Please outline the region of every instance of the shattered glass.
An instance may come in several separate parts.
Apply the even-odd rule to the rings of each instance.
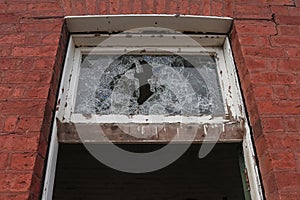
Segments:
[[[175,54],[169,55],[134,55],[127,54],[122,56],[108,55],[83,55],[80,70],[75,109],[75,113],[109,115],[107,114],[137,115],[147,115],[151,114],[196,116],[207,115],[211,114],[216,116],[225,114],[217,73],[215,57],[207,55],[189,55],[183,57]]]

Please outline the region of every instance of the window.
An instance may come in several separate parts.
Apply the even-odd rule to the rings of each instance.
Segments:
[[[57,153],[59,143],[101,143],[109,141],[116,143],[149,144],[167,143],[176,137],[176,141],[199,143],[215,142],[242,143],[246,167],[250,175],[250,191],[252,199],[261,199],[261,192],[257,169],[253,157],[253,152],[251,140],[230,47],[229,41],[226,35],[230,27],[231,20],[222,18],[180,17],[175,18],[170,16],[128,16],[127,21],[123,21],[125,17],[116,16],[114,17],[73,17],[67,19],[69,29],[74,32],[80,32],[80,27],[89,32],[97,31],[93,34],[72,34],[70,40],[58,101],[52,141],[43,197],[47,200],[52,193],[54,177],[50,172],[54,173]],[[76,125],[87,126],[95,123],[105,130],[106,139],[86,133],[80,135],[76,129]],[[137,26],[148,26],[165,25],[169,29],[149,28],[142,28],[133,29],[132,23]],[[131,30],[115,34],[106,33],[123,31],[127,28]],[[188,130],[193,128],[195,135],[191,136]],[[102,28],[96,23],[97,19],[101,21]],[[247,199],[248,191],[244,192]],[[190,34],[181,34],[188,31]],[[207,32],[215,34],[202,34]]]
[[[224,115],[224,110],[219,81],[217,74],[217,68],[214,56],[210,56],[192,55],[186,56],[189,61],[179,55],[175,55],[168,52],[160,52],[152,55],[148,52],[143,52],[129,53],[120,56],[108,55],[90,55],[82,54],[80,68],[76,99],[74,109],[74,113],[98,114],[105,115],[113,114],[128,115],[147,115],[151,114],[172,115],[192,115],[196,116],[213,114],[214,115]]]

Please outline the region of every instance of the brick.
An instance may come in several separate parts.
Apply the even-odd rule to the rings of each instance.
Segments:
[[[234,16],[237,18],[241,18],[265,19],[270,19],[272,18],[272,14],[270,9],[269,6],[265,5],[253,5],[241,4],[237,4],[234,12]]]
[[[41,138],[39,142],[40,142],[38,146],[38,151],[39,155],[40,155],[44,158],[46,157],[48,149],[48,141],[49,137],[47,138]],[[50,135],[50,133],[47,134]]]
[[[269,69],[269,63],[266,59],[258,58],[260,57],[246,56],[248,57],[244,57],[245,65],[249,70],[250,71],[252,72],[257,71],[265,71]]]
[[[271,99],[273,95],[273,92],[272,87],[268,86],[257,86],[253,87],[253,93],[256,98],[269,99]]]
[[[10,169],[13,170],[32,170],[34,167],[35,162],[36,158],[36,153],[13,153],[11,157]]]
[[[250,123],[251,123],[253,130],[255,127],[254,136],[256,137],[262,134],[262,129],[261,127],[259,118],[256,104],[254,98],[255,97],[252,97],[246,100],[246,105],[249,113]],[[247,93],[247,96],[245,97],[249,97],[250,96],[251,90]]]
[[[253,107],[251,111],[252,117],[250,120],[251,122],[251,124],[253,131],[254,138],[256,138],[263,134],[262,129],[261,121],[257,118],[259,117],[257,113],[258,113],[257,110],[256,105],[252,105]]]
[[[0,102],[0,106],[1,114],[5,114],[10,115],[18,113],[18,114],[23,115],[29,115],[33,117],[36,116],[43,116],[45,106],[45,102],[41,101],[42,102],[35,101],[37,102],[27,101],[11,101],[7,102]]]
[[[85,1],[86,5],[87,13],[92,14],[97,14],[97,0],[87,0],[89,1]]]
[[[123,14],[131,14],[132,12],[132,5],[131,7],[132,1],[130,0],[122,0],[121,2],[120,0],[120,5],[119,12]]]
[[[295,171],[283,171],[281,172],[275,172],[276,180],[277,183],[279,188],[281,189],[285,189],[299,187],[300,185],[300,173]]]
[[[269,154],[271,155],[272,162],[272,166],[274,170],[295,170],[296,168],[296,163],[294,153],[290,152],[275,152],[277,153],[273,153]]]
[[[55,59],[53,58],[42,58],[38,59],[35,59],[35,63],[34,68],[37,69],[53,69],[54,63],[55,63]]]
[[[0,45],[0,57],[6,57],[11,56],[12,49],[11,46],[4,45]]]
[[[66,0],[61,0],[61,4],[65,14],[67,15],[71,15],[72,13],[72,1]]]
[[[300,25],[300,16],[284,16],[280,15],[275,17],[277,23],[281,25]]]
[[[15,33],[20,31],[21,27],[20,24],[12,24],[8,23],[8,24],[5,23],[1,24],[0,22],[0,29],[3,35],[4,34],[15,34]]]
[[[240,40],[241,45],[246,46],[259,46],[263,47],[270,46],[269,38],[267,37],[262,37],[255,35],[256,36],[252,35],[243,35],[239,37],[239,42]]]
[[[57,90],[50,89],[52,90],[49,92],[48,100],[48,104],[51,110],[51,111],[55,109],[57,97]]]
[[[35,131],[40,131],[41,129],[43,119],[39,117],[21,117],[18,124],[17,129],[18,132]]]
[[[23,71],[24,72],[28,72],[30,71],[31,73],[34,67],[34,63],[36,59],[37,58],[32,57],[29,57],[21,59],[23,60],[21,64],[19,65],[19,69]],[[17,71],[16,69],[15,71]]]
[[[241,20],[237,20],[233,23],[236,27],[237,31],[239,34],[250,35],[254,34],[257,35],[275,35],[277,32],[276,28],[274,23],[269,21],[265,21],[261,22],[262,21],[248,20],[247,21]]]
[[[251,79],[252,83],[266,84],[279,85],[295,85],[296,83],[296,77],[292,74],[288,73],[284,73],[266,72],[263,72],[259,73],[252,73],[251,75]]]
[[[29,194],[27,193],[22,192],[24,193],[17,192],[19,193],[6,194],[4,193],[1,194],[0,192],[0,199],[7,200],[20,200],[29,199]]]
[[[100,0],[99,5],[99,14],[107,14],[109,9],[108,10],[108,5],[109,5],[107,0]],[[131,11],[130,13],[132,13]]]
[[[225,0],[224,11],[224,16],[232,17],[234,16],[233,12],[234,14],[234,2],[230,0]]]
[[[264,115],[266,114],[271,115],[298,115],[300,112],[300,102],[292,101],[259,101],[258,103],[257,101],[258,110],[259,114]]]
[[[22,59],[16,58],[0,58],[0,68],[1,70],[10,69],[19,69],[21,62],[22,64]]]
[[[300,10],[299,6],[295,7],[288,7],[290,17],[291,16],[300,16]]]
[[[42,23],[27,23],[25,22],[21,24],[21,28],[22,32],[26,33],[27,32],[43,32],[47,33],[52,32],[60,32],[63,24],[63,20],[59,19],[61,20],[44,20],[44,22]]]
[[[300,99],[300,88],[299,86],[297,87],[289,87],[289,89],[287,91],[289,99]]]
[[[299,160],[300,156],[300,151],[299,150],[295,152],[295,156],[297,164],[297,170],[299,170],[300,168],[300,158]]]
[[[260,136],[255,138],[254,143],[255,149],[259,159],[261,158],[269,152],[270,145],[268,139],[267,141],[267,137],[265,135],[261,134]]]
[[[0,170],[2,170],[6,169],[8,165],[9,153],[5,152],[0,152]]]
[[[0,86],[0,99],[6,99],[10,97],[11,97],[11,96],[13,89],[11,86],[6,86],[2,85],[4,86]]]
[[[39,32],[27,32],[26,35],[25,40],[25,44],[30,46],[39,45],[41,44],[42,40],[42,36],[43,34]]]
[[[296,36],[300,34],[300,28],[299,26],[291,25],[279,25],[277,26],[278,34],[281,35],[285,35]]]
[[[259,3],[271,5],[277,5],[286,6],[291,5],[289,6],[294,6],[294,4],[293,0],[259,0]]]
[[[115,14],[119,13],[119,7],[120,9],[119,0],[109,0],[109,7],[110,9],[109,10],[110,14]]]
[[[274,99],[287,100],[288,98],[287,94],[287,90],[288,90],[286,86],[283,86],[279,85],[277,86],[273,86],[273,95]]]
[[[274,174],[273,173],[269,173],[269,174],[264,176],[263,179],[265,183],[264,185],[266,186],[264,187],[265,189],[266,194],[271,194],[277,191],[278,191],[278,187],[276,183],[276,179]]]
[[[31,182],[32,174],[30,173],[0,173],[0,192],[25,192],[29,190]]]
[[[287,46],[291,47],[296,46],[300,46],[300,40],[299,36],[275,36],[271,37],[271,42],[272,46]]]
[[[6,118],[3,130],[7,132],[14,132],[16,128],[19,118],[16,116],[10,116]]]
[[[46,167],[45,164],[46,164],[45,160],[42,156],[38,154],[36,158],[36,161],[34,167],[34,174],[38,177],[42,179],[44,174],[44,168]]]
[[[57,11],[62,10],[62,7],[57,3],[31,3],[27,5],[28,10],[32,12],[32,11],[34,12],[35,11],[39,12],[48,11]]]
[[[272,193],[269,193],[265,192],[266,199],[277,200],[282,200],[280,199],[279,199],[279,195],[278,190]]]
[[[201,1],[193,0],[189,0],[189,6],[190,4],[189,9],[190,9],[189,14],[194,15],[198,15],[202,14],[203,2]]]
[[[25,42],[25,36],[20,34],[16,35],[3,35],[1,36],[0,34],[0,44],[21,44]]]
[[[0,9],[1,13],[6,13],[3,11],[7,10],[8,6],[6,3],[0,3]]]
[[[300,59],[279,59],[278,61],[277,70],[280,72],[285,72],[289,73],[294,72],[300,72]]]
[[[87,14],[86,4],[84,0],[73,0],[72,2],[72,6],[73,12],[80,14],[80,15]]]
[[[0,132],[4,131],[3,130],[5,119],[6,117],[2,115],[0,115]]]
[[[31,192],[32,196],[36,199],[40,198],[39,197],[40,192],[42,188],[42,180],[38,177],[35,175],[33,175],[32,179]]]
[[[284,122],[286,126],[286,131],[291,132],[295,132],[300,131],[300,127],[299,120],[300,122],[300,117],[292,117],[294,118],[287,117]]]
[[[269,153],[268,153],[264,154],[265,155],[259,157],[259,164],[261,175],[264,176],[268,174],[273,171],[272,159],[270,158]]]
[[[210,0],[205,0],[201,1],[203,2],[203,15],[211,15],[211,9]]]
[[[14,47],[12,52],[13,56],[19,57],[36,56],[38,57],[43,56],[56,56],[57,46],[44,46],[42,47]]]
[[[38,146],[39,136],[37,133],[22,133],[25,135],[20,134],[16,135],[17,134],[12,134],[1,136],[0,143],[1,150],[6,151],[14,151],[31,152],[36,151]]]
[[[300,57],[300,49],[298,48],[294,48],[296,47],[292,48],[286,48],[286,51],[289,57],[297,57],[295,58]]]
[[[289,11],[288,7],[284,6],[272,5],[271,8],[272,13],[283,15],[289,15]]]
[[[286,54],[284,50],[279,48],[261,47],[243,47],[242,45],[242,51],[245,56],[254,56],[268,58],[285,58],[286,56]]]
[[[263,117],[262,119],[261,117],[261,122],[263,129],[263,130],[265,133],[270,132],[280,132],[284,131],[284,127],[285,128],[283,123],[283,119],[281,118],[276,117],[270,118]]]
[[[279,195],[280,200],[298,200],[299,198],[300,193],[299,190],[300,192],[300,187],[294,191],[289,190],[283,193],[282,191]]]
[[[166,13],[169,14],[177,14],[179,12],[178,5],[178,1],[176,0],[168,0],[168,3],[166,9]]]
[[[270,148],[278,150],[289,150],[294,151],[298,149],[300,149],[300,139],[298,133],[291,133],[287,134],[279,133],[274,132],[267,135],[265,135],[267,142],[270,147]]]
[[[18,88],[14,88],[14,90],[12,94],[12,98],[19,98],[23,96],[25,89],[21,87],[16,87]]]
[[[211,15],[216,16],[222,16],[223,14],[223,1],[211,1]]]
[[[154,0],[146,0],[148,1],[143,1],[142,6],[143,13],[145,13],[150,14],[154,12]]]
[[[11,14],[0,14],[0,24],[7,23],[18,23],[19,21],[19,17],[17,15]]]
[[[13,71],[10,71],[10,73],[6,73],[5,76],[0,82],[2,81],[2,83],[39,83],[50,83],[50,82],[52,78],[53,72],[49,70],[42,70],[44,71],[39,71],[27,72],[15,71],[13,74]]]
[[[33,87],[26,89],[24,94],[24,98],[32,98],[43,99],[47,99],[49,91],[49,86],[44,86],[40,87]]]
[[[14,4],[9,4],[7,10],[9,11],[7,12],[18,13],[23,12],[27,10],[27,4],[25,3],[12,3]]]

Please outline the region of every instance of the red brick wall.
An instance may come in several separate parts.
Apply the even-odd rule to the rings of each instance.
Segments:
[[[200,15],[229,16],[235,19],[231,37],[234,54],[253,131],[264,188],[268,200],[286,199],[287,200],[298,199],[300,195],[300,43],[300,0],[140,0],[1,0],[0,5],[0,199],[16,200],[31,199],[39,199],[43,177],[56,94],[62,67],[67,37],[67,32],[64,25],[63,17],[67,15],[149,13],[187,14]]]

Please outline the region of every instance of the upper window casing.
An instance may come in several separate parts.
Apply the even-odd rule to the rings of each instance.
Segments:
[[[175,123],[179,122],[196,123],[224,123],[238,119],[244,115],[240,107],[241,98],[238,91],[238,87],[234,69],[226,63],[225,53],[224,45],[219,47],[220,44],[228,42],[226,36],[222,35],[188,35],[191,39],[200,44],[199,46],[190,46],[184,44],[184,36],[171,34],[162,36],[151,34],[133,33],[133,35],[125,34],[118,34],[114,40],[119,40],[114,46],[102,44],[111,36],[106,34],[96,35],[71,35],[71,41],[72,57],[70,65],[65,71],[65,76],[71,78],[64,80],[64,92],[59,100],[58,112],[62,122],[85,123],[89,122],[118,123]],[[194,75],[194,80],[192,80],[188,83],[193,87],[194,91],[198,89],[193,85],[193,81],[203,83],[202,96],[209,97],[211,102],[205,102],[202,104],[212,104],[212,108],[208,111],[201,107],[199,112],[194,112],[188,111],[184,112],[164,113],[149,113],[140,111],[136,112],[119,112],[121,110],[104,112],[98,108],[92,109],[83,108],[85,101],[90,101],[92,97],[87,98],[90,89],[101,100],[99,93],[109,88],[99,85],[102,79],[115,78],[106,74],[115,74],[115,77],[120,76],[118,80],[122,79],[121,75],[126,78],[125,74],[116,74],[116,69],[110,66],[117,62],[112,60],[124,59],[120,61],[123,62],[127,55],[127,62],[135,65],[136,60],[146,59],[155,64],[155,58],[160,56],[166,60],[171,59],[167,65],[174,65],[175,59],[189,60],[192,67],[186,67],[184,72],[173,72],[178,75],[185,73],[185,76]],[[99,62],[105,62],[105,58],[107,62],[106,66],[99,66]],[[91,62],[98,62],[98,66],[92,66]],[[180,87],[174,84],[169,83],[169,86]],[[179,105],[183,111],[185,109],[184,105]],[[112,80],[108,80],[107,84],[112,84]],[[144,38],[142,42],[138,41],[141,37]],[[117,67],[123,67],[119,63]],[[199,75],[196,79],[196,71]],[[195,93],[201,93],[201,89]],[[90,44],[93,39],[94,45]],[[188,80],[193,78],[184,77]],[[162,76],[159,81],[163,81]],[[104,71],[100,72],[102,67]],[[154,73],[153,77],[157,78]],[[137,80],[136,76],[133,80]],[[149,78],[149,81],[154,80]]]

